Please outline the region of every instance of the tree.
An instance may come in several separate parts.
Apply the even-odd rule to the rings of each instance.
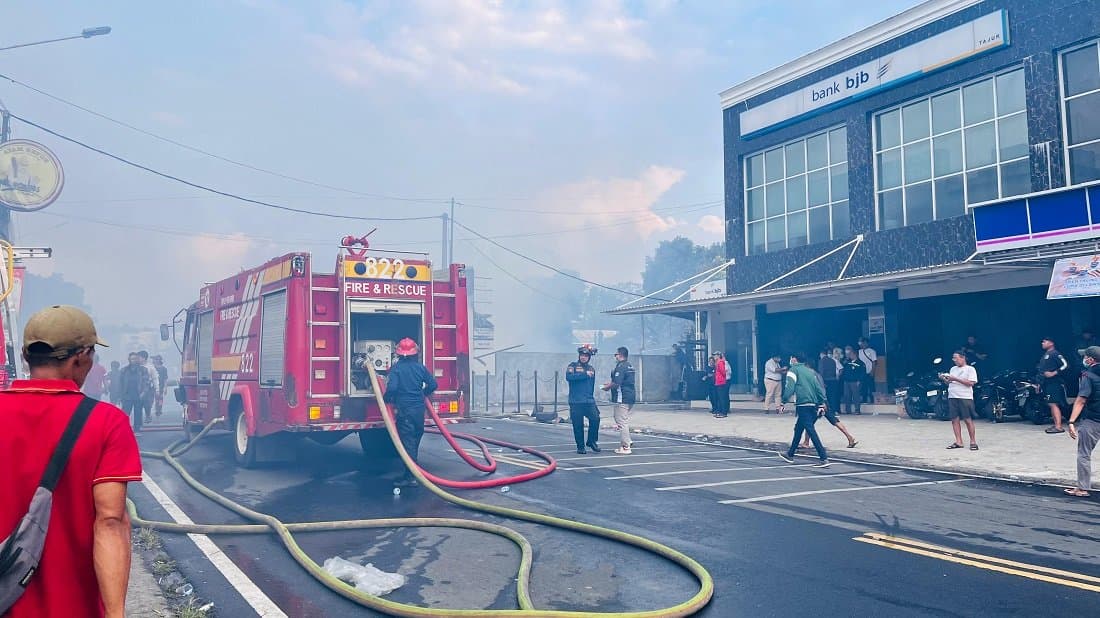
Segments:
[[[21,320],[24,324],[26,319],[38,311],[47,307],[55,305],[71,305],[90,313],[90,309],[85,304],[85,291],[80,285],[66,280],[61,274],[55,273],[46,278],[26,272],[23,288],[21,315]]]
[[[644,292],[652,293],[674,283],[695,275],[724,262],[724,246],[721,242],[708,245],[697,245],[688,238],[678,236],[671,240],[660,241],[652,256],[646,258],[645,269],[642,274]],[[661,297],[671,299],[683,292],[686,286],[682,288],[673,288],[666,294],[657,294]]]

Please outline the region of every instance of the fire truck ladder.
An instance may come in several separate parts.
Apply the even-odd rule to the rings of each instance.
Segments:
[[[323,371],[327,375],[339,375],[340,351],[340,335],[343,324],[342,310],[336,309],[336,316],[328,313],[339,307],[340,291],[339,287],[316,286],[311,279],[310,284],[310,318],[308,326],[310,363],[307,394],[310,399],[337,399],[341,396],[339,392],[331,393],[321,393],[313,392],[313,385],[318,371]],[[324,342],[325,348],[318,348],[319,342]],[[330,344],[336,349],[329,349]]]

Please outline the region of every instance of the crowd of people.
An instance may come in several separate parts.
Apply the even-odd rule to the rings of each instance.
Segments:
[[[134,430],[139,436],[145,424],[162,415],[168,376],[168,371],[160,354],[151,356],[146,350],[129,353],[125,367],[118,361],[111,361],[109,371],[100,362],[98,353],[94,358],[93,365],[84,383],[82,391],[90,397],[107,401],[119,407],[130,417]]]

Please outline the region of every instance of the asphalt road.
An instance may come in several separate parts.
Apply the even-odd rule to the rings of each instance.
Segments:
[[[861,464],[836,463],[829,469],[812,468],[815,459],[804,458],[791,465],[768,452],[652,436],[637,436],[633,456],[616,456],[610,440],[601,454],[575,455],[568,428],[482,418],[471,432],[541,448],[558,458],[559,470],[545,478],[509,488],[461,492],[471,499],[543,512],[639,534],[677,548],[700,561],[713,574],[717,592],[701,616],[783,616],[810,612],[823,616],[1093,615],[1100,596],[1100,518],[1096,502],[1065,499],[1060,490]],[[696,592],[694,580],[677,567],[645,552],[573,533],[472,513],[446,504],[420,488],[392,495],[393,471],[383,474],[368,468],[354,436],[330,447],[303,441],[280,450],[286,457],[251,471],[235,468],[229,433],[215,432],[183,457],[184,464],[202,482],[233,499],[286,522],[410,516],[455,516],[500,522],[524,533],[536,548],[531,594],[537,607],[608,612],[660,608],[680,602]],[[380,531],[318,533],[298,536],[303,547],[318,563],[336,555],[407,575],[409,583],[386,598],[436,608],[515,608],[514,577],[519,555],[507,541],[471,531],[395,529]],[[271,536],[212,536],[215,543],[265,595],[289,616],[372,615],[320,586],[301,570]],[[165,536],[166,546],[202,598],[213,601],[219,616],[245,616],[257,613],[186,536]],[[146,472],[194,522],[235,523],[242,520],[192,491],[162,462],[146,460]],[[458,479],[479,479],[437,436],[425,436],[421,464],[439,475]],[[169,517],[144,486],[135,483],[130,493],[144,516],[161,520]],[[143,449],[158,450],[181,435],[176,432],[147,432],[140,438]],[[516,474],[530,469],[502,461],[499,473]],[[533,461],[511,451],[506,459]]]

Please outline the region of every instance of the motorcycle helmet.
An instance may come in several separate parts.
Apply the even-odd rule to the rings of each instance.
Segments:
[[[597,348],[587,344],[586,344],[577,348],[578,355],[583,355],[594,356],[598,352]]]
[[[420,351],[416,343],[410,338],[406,337],[399,341],[395,350],[396,354],[401,357],[414,356]]]

